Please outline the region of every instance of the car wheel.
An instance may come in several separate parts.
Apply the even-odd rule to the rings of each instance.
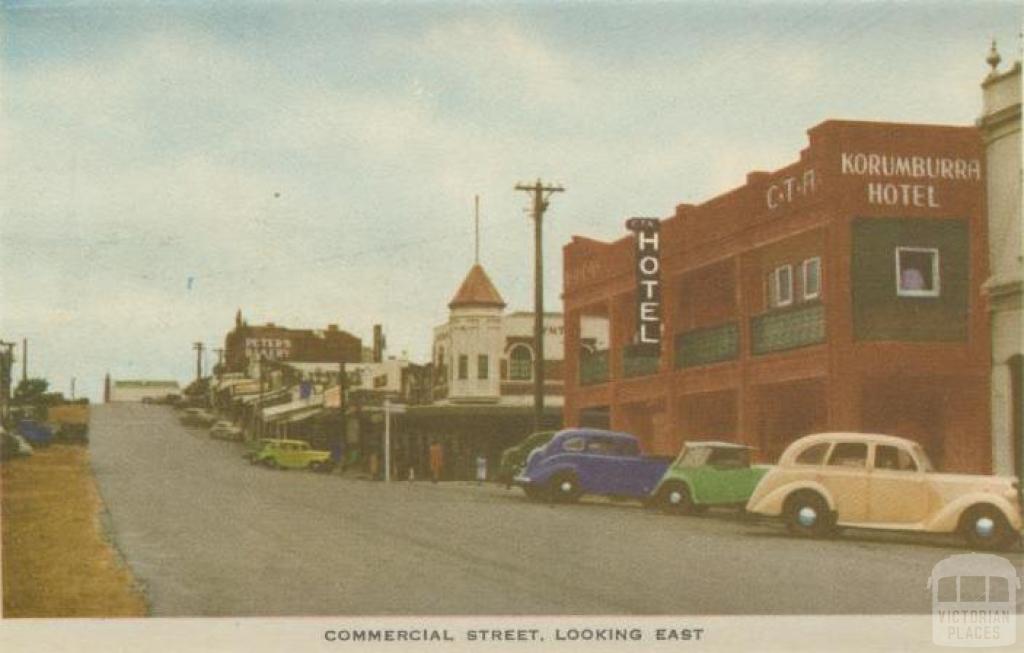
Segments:
[[[582,492],[577,479],[575,475],[571,473],[562,473],[555,476],[550,482],[548,492],[549,498],[553,501],[563,503],[569,503],[578,500]]]
[[[681,515],[692,514],[694,511],[694,505],[688,487],[680,483],[673,483],[663,487],[659,493],[658,507],[665,513]]]
[[[970,508],[963,516],[960,529],[964,536],[968,545],[972,548],[986,550],[1002,549],[1012,543],[1011,530],[1004,517],[997,508],[987,505],[981,505]]]
[[[798,492],[786,500],[784,512],[787,529],[794,535],[805,537],[820,537],[826,535],[831,529],[831,519],[827,503],[821,496],[813,492]]]

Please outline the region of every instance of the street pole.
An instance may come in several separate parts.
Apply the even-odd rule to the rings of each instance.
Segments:
[[[263,432],[262,407],[263,402],[264,380],[264,356],[261,352],[259,356],[259,388],[258,392],[256,413],[255,414],[257,441],[262,440]]]
[[[339,437],[341,438],[340,447],[342,459],[338,461],[339,467],[344,469],[344,458],[348,444],[347,433],[347,400],[346,395],[347,377],[346,364],[344,360],[339,363],[339,402],[340,424],[340,433]]]
[[[391,408],[390,399],[385,398],[384,404],[385,416],[385,438],[384,447],[385,483],[390,482],[390,436]]]
[[[75,387],[76,381],[75,377],[71,377],[70,386],[70,391],[71,401],[75,400]]]
[[[9,407],[11,398],[13,350],[17,343],[0,341],[0,381],[0,419],[5,424],[9,416]]]
[[[559,185],[546,185],[539,179],[533,184],[517,184],[514,189],[533,193],[534,245],[535,252],[534,289],[534,431],[542,430],[544,407],[544,360],[545,362],[543,341],[544,331],[543,323],[544,313],[543,290],[543,254],[542,231],[543,216],[549,204],[548,200],[554,192],[564,192],[564,188]]]
[[[193,349],[197,352],[196,367],[196,382],[200,381],[202,377],[202,355],[204,347],[203,342],[195,342],[193,345]]]
[[[22,381],[23,383],[27,381],[27,368],[28,356],[27,351],[28,349],[27,338],[23,338],[22,371]]]

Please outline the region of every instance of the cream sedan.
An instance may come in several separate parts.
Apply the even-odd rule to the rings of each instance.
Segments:
[[[895,436],[857,433],[823,433],[803,437],[792,443],[782,455],[777,466],[761,480],[747,504],[748,512],[771,516],[782,516],[792,533],[804,536],[822,536],[837,526],[944,533],[961,532],[971,547],[989,549],[1009,546],[1019,540],[1022,523],[1018,479],[1011,477],[937,473],[920,445],[913,441]]]

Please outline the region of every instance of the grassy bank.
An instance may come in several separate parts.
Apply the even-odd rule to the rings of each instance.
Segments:
[[[69,445],[56,445],[36,451],[31,457],[4,462],[0,474],[2,478],[2,553],[3,617],[133,617],[146,615],[146,601],[136,587],[130,571],[124,566],[104,536],[100,520],[101,502],[89,464],[88,449]]]

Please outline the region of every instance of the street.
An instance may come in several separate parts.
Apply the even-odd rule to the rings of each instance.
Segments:
[[[204,429],[184,429],[170,407],[135,404],[94,405],[91,428],[91,456],[113,539],[147,592],[155,616],[435,615],[658,614],[843,614],[930,613],[931,601],[926,585],[932,566],[946,556],[964,552],[951,539],[848,531],[833,540],[790,539],[781,524],[743,519],[725,510],[702,517],[674,517],[643,509],[637,504],[585,500],[576,506],[529,503],[520,491],[465,483],[379,483],[300,471],[274,471],[250,465],[242,456],[243,444],[210,439]],[[1004,555],[1020,567],[1020,551]]]

